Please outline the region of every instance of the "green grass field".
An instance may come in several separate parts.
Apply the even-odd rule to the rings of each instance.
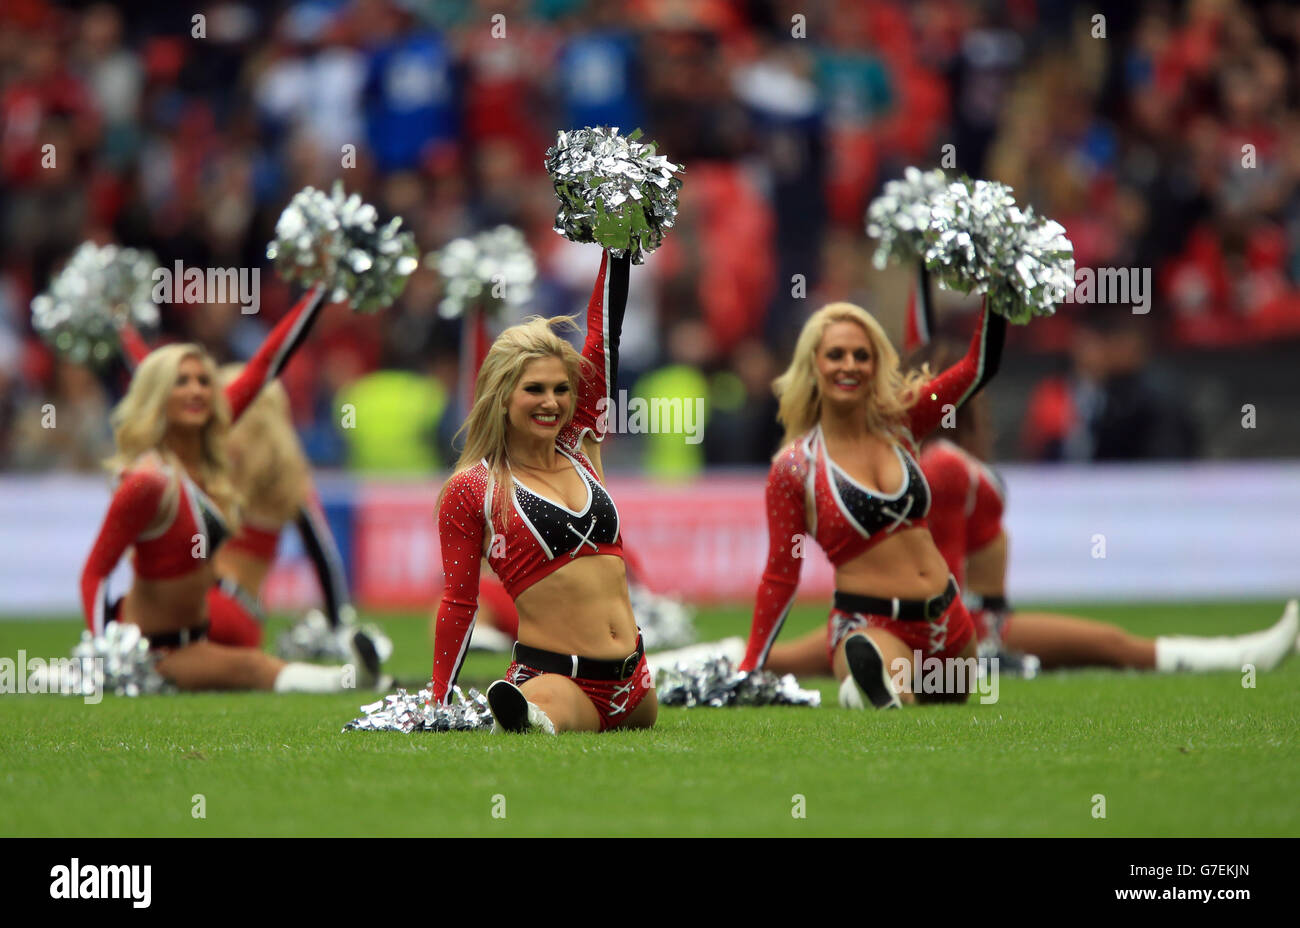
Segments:
[[[105,699],[98,706],[61,696],[0,695],[0,836],[125,836],[776,835],[1053,835],[1086,836],[1299,835],[1300,824],[1300,657],[1257,677],[1255,689],[1243,687],[1240,673],[1164,676],[1096,671],[1050,674],[1031,681],[1002,679],[998,704],[915,708],[886,714],[838,710],[833,680],[819,680],[824,708],[664,709],[653,731],[511,737],[471,733],[414,734],[340,733],[369,695],[285,696],[262,693]],[[1113,621],[1142,633],[1224,634],[1264,627],[1277,619],[1281,603],[1072,607],[1060,610]],[[79,633],[79,621],[0,621],[0,657],[65,655]],[[411,684],[428,678],[430,648],[423,616],[377,618],[395,640],[394,673]],[[749,619],[741,608],[703,611],[698,622],[703,639],[745,632]],[[461,684],[483,687],[505,668],[503,656],[471,654]],[[825,609],[804,607],[791,615],[785,635],[791,637],[824,622]],[[1093,818],[1095,794],[1105,796],[1106,818]],[[806,818],[794,818],[795,796],[803,796]],[[201,794],[207,817],[192,816]]]

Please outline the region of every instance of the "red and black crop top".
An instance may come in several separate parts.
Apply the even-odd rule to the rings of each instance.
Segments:
[[[906,528],[925,527],[932,491],[915,459],[917,443],[939,425],[947,406],[960,407],[996,373],[1005,336],[1005,320],[984,310],[968,351],[963,359],[921,387],[918,399],[908,412],[903,440],[894,446],[904,468],[901,488],[888,494],[861,486],[830,459],[819,427],[780,452],[772,463],[766,488],[766,508],[769,527],[769,554],[757,594],[747,652],[741,670],[753,670],[763,665],[793,602],[801,565],[802,538],[811,533],[835,566],[844,565],[894,533]]]
[[[604,254],[587,309],[587,331],[581,355],[589,364],[575,392],[574,418],[557,435],[556,450],[570,461],[587,488],[587,504],[577,512],[538,495],[513,478],[511,488],[495,487],[487,460],[452,475],[447,481],[437,515],[446,581],[437,614],[432,685],[436,700],[445,702],[458,676],[477,610],[481,559],[484,555],[512,598],[578,557],[605,554],[622,556],[618,511],[582,447],[588,432],[597,443],[606,437],[606,403],[616,383],[618,341],[626,305],[630,260]],[[494,493],[510,492],[510,512],[505,527],[492,517]]]
[[[88,627],[95,633],[102,631],[107,605],[105,598],[107,579],[128,547],[134,547],[134,571],[140,577],[153,580],[175,578],[197,570],[204,559],[210,558],[229,532],[219,510],[182,468],[164,465],[134,468],[121,473],[101,529],[83,569],[80,585],[83,607]],[[309,293],[278,323],[238,377],[226,386],[224,394],[231,407],[232,422],[244,412],[264,385],[277,376],[303,341],[323,304],[323,290]],[[178,490],[175,514],[168,524],[145,535],[145,530],[154,520],[173,479]]]

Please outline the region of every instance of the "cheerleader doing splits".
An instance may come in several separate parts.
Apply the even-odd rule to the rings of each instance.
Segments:
[[[295,523],[321,586],[327,622],[333,629],[351,629],[355,624],[355,610],[351,604],[344,568],[323,515],[316,503],[309,465],[292,424],[288,397],[280,383],[271,381],[230,430],[225,443],[232,482],[243,498],[240,530],[216,553],[217,584],[208,592],[210,639],[217,643],[259,648],[263,635],[265,619],[260,604],[261,590],[276,558],[280,535],[286,524]],[[372,640],[359,628],[351,634],[352,650],[370,677],[379,675],[379,657]],[[226,365],[219,371],[223,385],[233,383],[243,371],[243,365]]]
[[[966,403],[996,372],[1005,336],[1005,320],[984,310],[966,356],[936,377],[900,372],[898,357],[877,321],[852,303],[832,303],[813,314],[803,326],[789,369],[774,383],[786,442],[771,466],[766,493],[770,551],[758,593],[742,671],[764,667],[796,593],[804,544],[814,537],[835,567],[836,594],[829,621],[827,656],[841,685],[841,702],[885,708],[918,701],[965,700],[974,684],[968,671],[950,693],[915,693],[905,680],[896,688],[887,669],[900,660],[911,664],[915,650],[928,659],[971,658],[976,654],[975,629],[951,574],[926,525],[932,494],[917,462],[918,443],[938,425],[945,413]]]
[[[461,668],[478,607],[480,562],[484,555],[518,610],[518,639],[507,675],[488,688],[488,700],[498,728],[514,732],[536,727],[549,732],[653,726],[658,710],[628,594],[617,508],[604,486],[599,444],[605,433],[604,410],[615,384],[619,335],[627,296],[629,260],[605,253],[587,310],[587,333],[581,356],[555,333],[569,319],[533,319],[504,331],[491,346],[478,374],[463,453],[439,496],[438,521],[446,583],[437,612],[432,687],[436,700],[447,702]]]
[[[127,394],[112,413],[116,454],[108,463],[118,478],[112,501],[81,575],[81,596],[88,627],[98,635],[111,620],[135,623],[159,655],[157,671],[183,689],[247,689],[330,691],[343,689],[348,677],[343,668],[286,663],[254,649],[225,647],[208,640],[207,595],[215,580],[212,555],[237,524],[238,494],[230,479],[224,446],[227,429],[247,408],[263,386],[278,375],[319,314],[324,294],[315,290],[303,298],[275,328],[242,373],[222,391],[217,388],[217,370],[211,358],[198,344],[169,345],[149,353],[134,371]],[[128,548],[134,548],[134,579],[128,594],[110,605],[106,593],[107,578]]]
[[[1275,668],[1293,648],[1300,620],[1296,600],[1288,603],[1281,619],[1272,628],[1246,635],[1207,638],[1190,636],[1142,637],[1111,624],[1080,617],[1046,613],[1012,611],[1005,596],[1009,538],[1003,525],[1006,489],[999,475],[984,462],[991,454],[993,436],[986,395],[978,396],[958,412],[951,440],[939,437],[925,444],[920,465],[934,496],[929,520],[932,537],[964,590],[983,653],[1016,660],[1020,654],[1036,655],[1044,668],[1110,667],[1162,671],[1239,670],[1248,663],[1262,670]],[[765,666],[777,673],[819,674],[828,672],[825,632],[817,631],[786,645],[775,645]],[[941,364],[958,354],[951,342],[934,342],[913,357],[916,363]]]
[[[209,641],[240,647],[261,647],[266,619],[260,605],[260,590],[275,560],[281,529],[294,520],[322,590],[325,624],[336,630],[354,627],[357,613],[351,603],[344,567],[323,513],[316,504],[308,462],[292,424],[288,397],[278,380],[269,381],[227,433],[225,446],[232,484],[243,499],[240,530],[216,552],[217,583],[208,592]],[[149,355],[150,347],[130,325],[121,332],[125,361],[133,371]],[[370,675],[378,675],[378,657],[370,640],[357,642],[354,635],[350,647]],[[230,386],[244,370],[242,363],[223,366],[218,374],[223,388]]]

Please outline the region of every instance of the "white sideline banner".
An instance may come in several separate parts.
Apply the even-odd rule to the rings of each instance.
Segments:
[[[1009,594],[1013,602],[1107,600],[1117,601],[1278,598],[1300,595],[1300,463],[1254,462],[1071,467],[1010,465],[1002,469],[1008,488],[1007,526],[1011,540]],[[653,586],[699,601],[752,601],[768,548],[761,472],[713,474],[689,485],[662,485],[640,478],[611,476],[611,491],[619,506],[625,538],[646,569]],[[0,476],[0,619],[78,613],[80,573],[110,498],[106,482],[93,476]],[[442,576],[432,511],[438,483],[352,483],[337,477],[322,484],[326,499],[352,500],[353,586],[361,606],[433,607]],[[288,530],[266,592],[269,608],[297,609],[318,602],[319,594],[294,532]],[[801,579],[801,598],[826,600],[833,587],[833,572],[814,544]],[[131,579],[126,557],[109,583],[114,596],[125,592]]]

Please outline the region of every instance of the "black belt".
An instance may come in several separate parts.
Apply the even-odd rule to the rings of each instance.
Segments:
[[[207,637],[209,632],[209,622],[204,622],[199,625],[173,632],[148,636],[150,649],[169,648],[180,648],[197,642]]]
[[[625,680],[633,676],[644,655],[644,647],[639,634],[635,651],[624,659],[598,660],[562,654],[532,647],[516,642],[513,651],[513,659],[519,663],[543,672],[559,674],[574,678],[604,680]]]
[[[975,594],[971,599],[974,608],[997,612],[1001,612],[1010,611],[1010,607],[1006,596],[982,596]]]
[[[834,607],[844,612],[883,616],[905,621],[933,621],[939,618],[958,595],[956,580],[950,577],[948,584],[943,592],[925,600],[891,599],[874,597],[836,591],[834,595]]]

